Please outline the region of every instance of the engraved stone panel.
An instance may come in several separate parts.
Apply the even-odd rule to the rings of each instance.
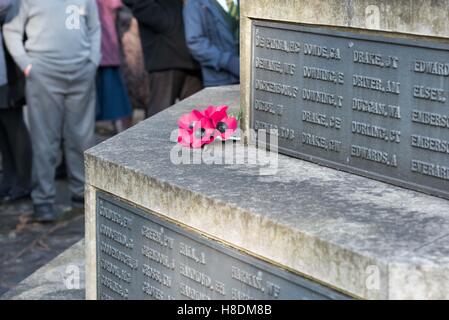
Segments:
[[[252,47],[251,122],[253,130],[276,129],[279,137],[279,149],[282,153],[402,186],[449,198],[449,45],[436,42],[407,40],[393,38],[369,36],[320,28],[312,28],[289,24],[253,21]]]
[[[97,195],[97,267],[98,299],[157,299],[166,300],[170,299],[215,300],[243,300],[262,299],[266,300],[285,299],[347,299],[344,295],[292,273],[180,227],[153,214],[131,206],[100,191]]]

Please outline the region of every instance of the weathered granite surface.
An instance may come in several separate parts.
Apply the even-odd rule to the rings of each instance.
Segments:
[[[87,210],[87,299],[96,298],[95,265],[95,190],[100,189],[168,218],[208,236],[356,297],[370,299],[449,299],[449,201],[280,155],[278,172],[270,176],[260,176],[259,167],[251,165],[175,165],[170,162],[170,152],[175,145],[170,139],[170,132],[176,128],[179,116],[195,107],[227,103],[237,110],[239,105],[239,87],[225,87],[206,90],[154,117],[88,151],[86,155],[88,205]]]
[[[445,0],[320,0],[279,0],[275,1],[265,0],[241,0],[241,13],[244,17],[284,21],[307,24],[354,28],[420,35],[448,38],[449,20],[449,1]]]
[[[85,259],[84,240],[82,240],[50,262],[38,270],[29,277],[23,281],[15,288],[0,297],[0,300],[85,300]]]

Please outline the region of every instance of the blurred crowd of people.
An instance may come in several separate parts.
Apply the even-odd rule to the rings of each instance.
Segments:
[[[74,208],[84,206],[84,169],[83,152],[95,144],[95,121],[109,121],[118,133],[130,127],[133,122],[133,110],[142,108],[148,118],[206,87],[239,84],[239,0],[0,0],[0,21],[2,25],[0,53],[0,147],[3,173],[0,185],[0,201],[14,201],[31,195],[34,207],[33,220],[40,222],[56,221],[58,215],[54,206],[56,194],[55,175],[61,161],[65,165]],[[26,104],[26,119],[23,111]]]

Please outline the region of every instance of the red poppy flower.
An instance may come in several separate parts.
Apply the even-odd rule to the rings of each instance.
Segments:
[[[210,106],[204,111],[204,115],[210,118],[213,126],[218,131],[218,135],[224,140],[229,139],[232,135],[236,131],[238,126],[237,121],[235,117],[229,117],[227,114],[228,106]]]
[[[222,119],[217,123],[216,127],[215,127],[222,139],[222,140],[226,140],[230,138],[235,132],[237,129],[238,125],[237,121],[235,117],[227,117],[226,115],[226,117]]]
[[[178,143],[185,147],[191,147],[191,145],[193,141],[192,137],[192,133],[188,130],[181,128],[179,128],[178,133]]]
[[[205,116],[211,119],[214,125],[216,125],[220,119],[221,119],[227,116],[227,114],[228,106],[224,105],[222,106],[210,106],[205,110],[203,111],[204,115]]]
[[[198,120],[200,121],[195,121],[188,129],[182,128],[179,129],[178,142],[182,145],[186,147],[196,148],[200,148],[207,144],[211,143],[215,140],[216,134],[215,135],[216,130],[211,124],[210,120],[204,117]]]
[[[236,118],[227,116],[228,106],[210,106],[202,112],[194,110],[188,114],[182,115],[178,122],[179,126],[178,142],[185,147],[200,148],[207,144],[212,143],[217,137],[221,137],[222,140],[228,140],[236,130],[238,126]]]
[[[178,122],[179,128],[185,129],[188,130],[192,130],[192,129],[196,122],[202,120],[200,119],[204,118],[204,114],[201,112],[197,110],[192,110],[189,114],[185,114],[181,116]]]

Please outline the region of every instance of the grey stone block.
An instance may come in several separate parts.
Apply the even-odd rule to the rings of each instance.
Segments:
[[[169,138],[180,115],[198,106],[227,103],[235,110],[239,109],[239,87],[229,87],[206,90],[158,115],[88,151],[86,155],[88,198],[92,202],[87,211],[87,234],[88,276],[87,299],[96,298],[95,263],[95,212],[94,197],[96,190],[103,190],[141,208],[152,210],[162,217],[224,243],[355,297],[370,299],[449,299],[449,283],[447,275],[449,260],[444,244],[449,237],[449,201],[280,155],[278,172],[270,176],[260,176],[259,167],[248,165],[176,165],[170,162],[170,152],[175,145]],[[220,144],[212,144],[210,148],[219,148]],[[245,148],[240,143],[236,148]]]

